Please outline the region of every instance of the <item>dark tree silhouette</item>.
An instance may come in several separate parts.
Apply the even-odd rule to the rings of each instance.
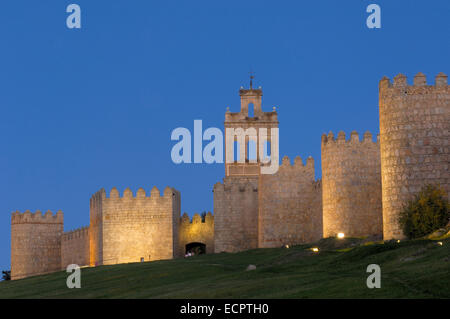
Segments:
[[[447,198],[448,197],[444,189],[438,185],[430,185],[432,184],[423,186],[421,191],[405,204],[403,209],[400,214],[399,222],[403,229],[404,234],[410,238],[409,239],[422,237],[446,226],[450,219],[450,204]]]
[[[2,271],[2,280],[7,281],[7,280],[11,280],[11,271],[9,270],[6,270]]]

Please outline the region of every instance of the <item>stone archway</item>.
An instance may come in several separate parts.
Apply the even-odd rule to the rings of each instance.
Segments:
[[[194,255],[205,254],[206,252],[206,244],[198,242],[192,242],[185,245],[185,254],[189,253],[190,252],[196,254]]]

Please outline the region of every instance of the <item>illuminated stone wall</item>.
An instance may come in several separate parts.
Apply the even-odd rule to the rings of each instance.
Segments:
[[[174,189],[167,187],[162,195],[155,186],[148,197],[143,189],[138,190],[135,197],[129,188],[124,191],[123,196],[119,196],[118,189],[112,188],[110,195],[102,200],[102,216],[101,227],[102,255],[96,264],[111,264],[168,259],[180,255],[178,237],[180,214],[180,193]]]
[[[106,193],[103,188],[92,196],[90,200],[90,222],[89,237],[89,241],[90,249],[89,247],[90,259],[90,266],[100,265],[102,261],[103,251],[103,230],[102,226],[103,214],[103,203],[106,198]]]
[[[63,233],[61,237],[61,267],[63,270],[67,268],[67,266],[71,264],[75,264],[79,266],[86,266],[90,264],[90,250],[89,231],[89,227],[83,227],[75,230]]]
[[[180,254],[184,254],[186,251],[186,245],[192,243],[203,243],[206,247],[206,253],[214,253],[214,217],[209,211],[205,217],[204,222],[199,214],[194,214],[194,215],[191,221],[189,217],[185,212],[181,218],[179,230],[179,240],[180,246],[179,250]]]
[[[323,237],[335,236],[341,232],[350,237],[358,237],[382,234],[381,172],[379,143],[372,140],[372,133],[366,132],[361,142],[357,132],[353,131],[349,140],[346,140],[344,131],[339,133],[336,140],[332,132],[322,136],[321,152],[322,162],[323,223]]]
[[[27,211],[24,213],[14,212],[11,217],[11,276],[13,280],[36,275],[48,273],[60,270],[61,266],[61,236],[63,232],[63,214],[60,210],[54,215],[49,211],[43,215],[40,211],[33,213]]]
[[[263,248],[276,247],[280,247],[284,245],[293,245],[316,241],[322,238],[322,203],[321,182],[315,180],[314,165],[313,157],[307,159],[306,165],[304,165],[301,158],[297,157],[293,166],[287,156],[283,158],[280,168],[276,174],[265,174],[260,175],[258,194],[259,194],[259,233],[258,247]]]
[[[222,183],[216,183],[213,190],[214,194],[214,242],[215,252],[235,252],[258,247],[258,178],[250,177],[225,177]]]
[[[381,157],[382,187],[384,239],[403,238],[404,236],[397,222],[399,212],[405,202],[418,192],[426,184],[440,184],[450,195],[450,175],[449,171],[450,155],[450,88],[447,82],[447,76],[442,73],[436,76],[434,85],[428,85],[424,74],[420,73],[415,76],[413,85],[408,85],[406,76],[400,74],[395,77],[393,83],[387,78],[383,78],[379,84],[380,139]]]

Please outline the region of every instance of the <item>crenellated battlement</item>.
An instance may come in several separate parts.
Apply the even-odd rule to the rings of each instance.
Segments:
[[[68,231],[63,233],[61,238],[63,242],[64,241],[69,241],[75,239],[84,238],[88,238],[89,236],[89,226],[85,226],[80,228]]]
[[[307,168],[314,169],[314,160],[310,155],[307,159],[305,164],[300,156],[296,156],[294,160],[294,163],[292,164],[290,159],[288,156],[284,156],[281,163],[280,168],[281,170],[292,169],[303,169]]]
[[[11,224],[63,224],[64,220],[63,219],[63,213],[60,209],[55,215],[49,209],[44,215],[39,209],[34,213],[28,210],[23,213],[17,211],[12,213],[11,218]]]
[[[146,192],[143,188],[139,188],[135,196],[130,188],[126,188],[121,197],[117,188],[115,187],[112,188],[108,196],[107,196],[103,197],[103,193],[100,191],[102,199],[133,199],[156,198],[172,198],[177,191],[170,187],[165,188],[162,195],[160,191],[155,185],[148,194],[148,197]]]
[[[370,143],[379,145],[379,134],[377,134],[377,138],[375,142],[373,140],[373,136],[371,132],[367,131],[364,134],[361,141],[357,131],[352,131],[349,139],[346,139],[346,133],[341,130],[338,134],[336,139],[334,135],[331,131],[327,134],[323,133],[321,139],[322,147],[333,146],[337,145],[341,146],[344,144],[353,144],[351,145],[360,144],[364,144],[366,145]]]
[[[257,186],[256,186],[251,182],[247,180],[228,180],[224,183],[218,182],[213,186],[213,192],[215,193],[226,192],[257,192]]]
[[[448,76],[441,72],[435,77],[434,85],[428,85],[426,77],[423,73],[419,72],[414,76],[412,85],[408,84],[408,78],[403,74],[399,74],[394,77],[392,83],[389,78],[385,76],[381,79],[379,83],[379,87],[380,93],[387,93],[396,94],[400,93],[405,94],[410,94],[428,92],[445,89],[448,85]]]
[[[205,217],[205,219],[203,222],[201,215],[197,213],[194,214],[192,219],[189,217],[187,213],[185,213],[181,216],[180,221],[180,226],[182,227],[186,227],[191,225],[194,224],[202,223],[211,224],[214,222],[214,217],[211,212],[208,212]]]
[[[115,187],[112,188],[108,196],[103,188],[95,193],[91,196],[90,203],[91,207],[93,207],[97,204],[102,201],[119,200],[142,199],[152,199],[171,198],[179,193],[178,191],[170,187],[166,187],[161,195],[160,191],[155,185],[147,195],[146,191],[142,188],[138,188],[135,196],[130,188],[126,188],[121,196],[119,190]]]

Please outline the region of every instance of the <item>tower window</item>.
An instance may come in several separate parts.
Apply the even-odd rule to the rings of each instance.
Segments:
[[[263,158],[266,159],[270,159],[271,151],[271,145],[270,141],[266,141],[268,140],[264,141]]]
[[[249,117],[253,118],[254,116],[254,105],[253,103],[249,103],[248,106],[248,117]]]
[[[256,146],[256,142],[252,140],[249,140],[247,145],[248,159],[250,161],[256,161],[257,159]]]
[[[235,162],[239,161],[240,157],[240,145],[238,141],[234,141],[233,148],[233,153],[234,151],[233,158],[234,162]]]

